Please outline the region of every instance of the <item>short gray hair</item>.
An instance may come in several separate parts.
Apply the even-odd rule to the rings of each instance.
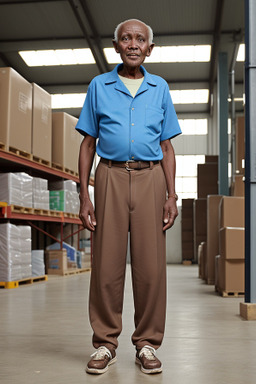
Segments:
[[[153,42],[153,31],[151,27],[140,20],[136,19],[128,19],[118,24],[115,29],[114,34],[114,40],[117,44],[118,42],[118,36],[120,28],[127,22],[134,21],[139,22],[145,25],[148,31],[149,42],[150,46]]]

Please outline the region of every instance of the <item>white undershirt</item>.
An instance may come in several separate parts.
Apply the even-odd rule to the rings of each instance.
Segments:
[[[121,80],[129,91],[131,93],[132,97],[136,97],[135,96],[141,85],[144,79],[144,77],[137,79],[132,79],[128,78],[118,75]]]

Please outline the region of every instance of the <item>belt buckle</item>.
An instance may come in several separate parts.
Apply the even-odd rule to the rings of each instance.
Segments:
[[[126,167],[124,168],[128,171],[130,171],[135,170],[129,167],[129,163],[133,163],[136,161],[134,160],[127,160],[125,163]]]

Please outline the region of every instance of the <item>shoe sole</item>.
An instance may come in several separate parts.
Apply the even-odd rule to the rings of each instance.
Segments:
[[[141,371],[146,374],[154,374],[161,373],[163,368],[162,364],[161,367],[152,369],[145,369],[142,365],[141,361],[136,356],[135,363],[139,365],[140,365]]]
[[[117,357],[114,357],[114,358],[110,360],[106,367],[103,369],[90,368],[87,366],[85,370],[87,373],[94,374],[102,374],[106,372],[107,372],[108,369],[110,365],[114,364],[117,360]]]

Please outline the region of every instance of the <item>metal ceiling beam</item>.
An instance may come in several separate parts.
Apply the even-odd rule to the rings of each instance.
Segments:
[[[84,88],[88,86],[89,82],[88,83],[84,82],[85,83],[80,82],[74,83],[75,82],[69,83],[63,83],[63,82],[59,84],[57,83],[41,83],[37,84],[44,88],[45,87],[50,87],[55,88],[64,87],[62,88],[68,87],[72,88],[73,87],[80,87],[80,86]],[[192,87],[201,83],[202,84],[203,83],[208,84],[208,79],[201,79],[192,81],[190,80],[176,80],[178,79],[173,80],[167,79],[166,82],[171,85],[173,90],[175,90],[175,85],[189,84]],[[242,81],[238,81],[235,83],[238,87],[239,86],[243,85],[245,83]]]
[[[217,61],[219,49],[221,33],[221,25],[223,14],[224,4],[225,0],[217,0],[215,19],[215,24],[213,38],[213,42],[211,56],[210,70],[209,83],[209,106],[210,114],[212,114],[212,102],[213,98],[212,98],[215,80],[216,77]]]
[[[95,46],[96,50],[97,50],[104,67],[107,73],[110,69],[104,54],[101,42],[101,38],[98,32],[94,21],[86,0],[80,0],[80,3],[82,7],[84,14],[84,15],[91,30],[93,35],[92,39],[93,39]]]
[[[48,2],[67,1],[65,0],[20,0],[22,1],[15,0],[5,1],[7,0],[2,1],[0,0],[0,6],[3,5],[17,5],[33,3],[43,3]]]
[[[64,37],[44,38],[17,39],[3,40],[0,41],[1,52],[5,52],[16,51],[20,50],[21,45],[23,49],[37,49],[37,44],[42,45],[49,45],[50,47],[55,46],[59,49],[59,44],[70,48],[74,42],[81,43],[84,38],[80,36],[68,36]],[[195,32],[177,33],[169,34],[171,33],[161,34],[154,34],[154,38],[167,37],[165,38],[176,36],[195,36],[195,37],[199,35],[212,37],[214,31],[203,31],[199,32]],[[240,31],[228,30],[230,31],[222,31],[221,34],[227,34],[233,36],[242,32]],[[107,35],[103,35],[105,36],[101,36],[101,40],[109,39],[111,41],[113,36]],[[93,39],[93,35],[89,35],[89,39]],[[81,47],[79,44],[79,48]]]
[[[9,61],[1,51],[0,54],[0,58],[3,62],[5,66],[10,67],[11,67],[11,65]]]
[[[91,49],[93,55],[100,73],[103,73],[109,71],[108,65],[102,50],[96,42],[90,36],[90,34],[88,30],[88,17],[85,13],[84,8],[82,8],[83,14],[83,15],[80,14],[80,6],[79,8],[80,1],[79,3],[73,0],[69,0],[69,3],[76,19],[81,29],[90,49]],[[86,19],[86,23],[85,25],[84,19],[84,15]]]

